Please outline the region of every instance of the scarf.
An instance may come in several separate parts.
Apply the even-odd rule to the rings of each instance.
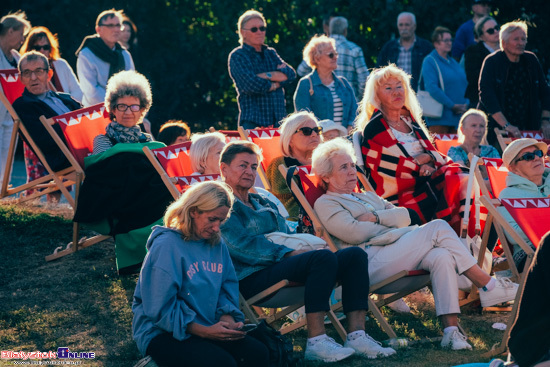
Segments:
[[[110,65],[108,79],[117,72],[125,70],[125,61],[122,53],[123,47],[117,42],[114,50],[110,49],[101,38],[97,35],[92,35],[84,38],[82,43],[76,52],[77,57],[82,49],[86,47],[90,49],[95,56],[106,62]]]
[[[128,127],[118,124],[115,120],[106,127],[106,135],[109,139],[118,143],[142,143],[152,141],[151,135],[141,132],[139,126]]]

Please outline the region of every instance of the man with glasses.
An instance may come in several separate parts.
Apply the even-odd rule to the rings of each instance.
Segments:
[[[502,190],[499,195],[499,199],[515,198],[546,198],[550,196],[550,169],[545,166],[544,158],[548,150],[547,144],[530,138],[521,138],[523,139],[514,140],[505,150],[502,157],[503,162],[509,172],[506,178],[506,188]],[[514,240],[509,236],[506,237],[514,246],[514,261],[519,271],[522,271],[526,258],[526,254]],[[505,208],[501,206],[498,209],[507,221],[518,234],[531,246],[534,246]]]
[[[49,166],[55,171],[68,167],[70,164],[53,139],[38,118],[43,115],[48,118],[79,109],[81,105],[68,94],[49,91],[48,84],[54,72],[49,67],[48,59],[42,54],[36,51],[31,51],[24,54],[19,62],[18,67],[21,74],[21,81],[24,85],[25,89],[21,97],[14,101],[13,106],[29,134],[44,155]],[[53,128],[64,141],[63,134],[59,126],[55,124]]]
[[[125,70],[135,70],[134,64],[131,55],[118,41],[121,33],[122,25],[122,12],[112,9],[104,11],[97,17],[95,29],[97,34],[85,37],[79,48],[76,52],[77,58],[77,73],[84,96],[82,101],[85,106],[93,105],[104,101],[106,84],[109,78],[117,72]]]
[[[237,91],[237,97],[239,108],[239,125],[246,129],[252,129],[258,127],[278,126],[279,122],[286,116],[284,88],[296,79],[295,70],[279,56],[274,48],[269,47],[264,44],[266,33],[266,21],[262,14],[254,10],[249,10],[239,17],[238,30],[240,46],[236,48],[230,53],[228,62],[229,72]]]

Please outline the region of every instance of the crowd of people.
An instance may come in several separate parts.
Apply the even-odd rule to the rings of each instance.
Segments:
[[[269,192],[258,186],[257,171],[263,158],[259,146],[247,141],[228,142],[223,132],[192,133],[185,121],[169,120],[154,138],[146,116],[153,103],[151,86],[145,76],[136,71],[131,53],[136,47],[136,25],[120,11],[112,9],[98,14],[93,35],[86,36],[77,51],[77,75],[60,55],[57,36],[45,27],[32,27],[22,11],[0,18],[0,69],[18,68],[25,91],[12,105],[47,162],[41,162],[26,143],[25,158],[29,182],[46,174],[45,165],[57,172],[70,164],[39,120],[103,102],[111,120],[105,133],[94,138],[93,153],[97,160],[123,152],[135,154],[142,148],[188,143],[192,175],[221,175],[223,182],[204,182],[192,186],[168,207],[165,192],[142,225],[161,224],[148,231],[139,256],[128,265],[142,267],[133,301],[133,332],[140,353],[162,366],[181,366],[181,352],[186,354],[186,366],[263,366],[269,364],[267,347],[241,330],[245,317],[239,309],[239,292],[247,298],[284,279],[305,285],[305,314],[308,336],[304,359],[335,362],[355,354],[367,358],[389,357],[397,352],[370,337],[364,327],[370,285],[403,270],[429,270],[436,313],[444,327],[441,346],[452,350],[473,349],[458,327],[460,275],[478,287],[483,308],[515,299],[518,285],[505,278],[495,278],[486,273],[457,236],[461,224],[471,155],[495,158],[501,154],[495,144],[493,127],[500,127],[516,138],[522,130],[540,130],[545,138],[550,138],[550,89],[536,55],[526,50],[527,24],[519,20],[499,26],[491,14],[491,0],[472,1],[473,18],[461,26],[455,34],[443,25],[435,28],[429,41],[416,36],[416,16],[406,11],[397,16],[399,38],[388,41],[380,51],[376,68],[369,70],[360,47],[347,40],[349,22],[342,16],[328,16],[324,22],[325,35],[313,36],[303,50],[303,61],[296,70],[265,44],[267,21],[259,11],[247,10],[236,22],[240,45],[228,55],[228,71],[236,87],[239,110],[238,126],[248,129],[271,127],[279,128],[281,154],[266,167]],[[313,207],[339,251],[296,249],[275,242],[272,233],[295,234],[290,222],[301,221],[300,206],[278,166],[312,166],[324,192]],[[546,197],[550,194],[549,171],[544,165],[548,145],[530,138],[513,141],[501,156],[510,173],[500,198]],[[336,284],[342,285],[342,305],[348,324],[344,346],[327,336],[323,319],[330,306],[329,299]],[[13,123],[6,109],[0,104],[0,160],[5,163]],[[415,95],[422,88],[443,108],[440,117],[425,118],[420,100]],[[437,151],[431,134],[459,133],[459,144],[446,154]],[[357,193],[357,160],[363,162],[373,192]],[[293,113],[287,114],[284,90],[298,78]],[[516,245],[513,257],[520,270],[527,255]],[[87,172],[87,180],[94,180],[107,166]],[[146,197],[152,182],[134,188]],[[511,216],[502,209],[509,223],[525,237]],[[141,207],[131,206],[134,216],[147,207],[144,199]],[[352,134],[359,136],[357,150],[350,141]]]

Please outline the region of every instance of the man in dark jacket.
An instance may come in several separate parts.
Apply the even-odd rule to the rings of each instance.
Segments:
[[[79,109],[81,105],[68,94],[50,91],[48,85],[53,73],[45,56],[35,51],[31,51],[22,56],[18,66],[21,76],[21,80],[25,87],[23,95],[14,102],[13,106],[20,118],[23,125],[46,159],[47,163],[53,171],[58,171],[71,165],[38,118],[43,115],[48,118]],[[58,125],[54,125],[54,129],[64,141],[63,134]],[[23,136],[24,141],[28,140]]]
[[[377,67],[382,67],[388,65],[388,63],[394,63],[399,67],[412,76],[411,83],[413,90],[417,90],[423,59],[432,51],[433,47],[429,41],[416,36],[415,32],[416,28],[416,19],[414,13],[404,12],[398,15],[397,21],[397,25],[399,33],[399,39],[394,39],[387,42],[382,48],[379,54],[377,62]]]

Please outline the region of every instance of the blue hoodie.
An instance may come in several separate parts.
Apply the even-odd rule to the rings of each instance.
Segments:
[[[144,261],[134,295],[133,308],[133,336],[141,353],[145,355],[150,341],[156,336],[165,332],[172,334],[174,338],[181,341],[190,337],[186,327],[192,322],[207,326],[215,325],[223,314],[230,314],[237,321],[244,321],[244,317],[238,306],[239,298],[237,277],[226,246],[222,239],[221,244],[212,246],[205,241],[184,241],[181,231],[155,225],[147,243],[148,253]]]

